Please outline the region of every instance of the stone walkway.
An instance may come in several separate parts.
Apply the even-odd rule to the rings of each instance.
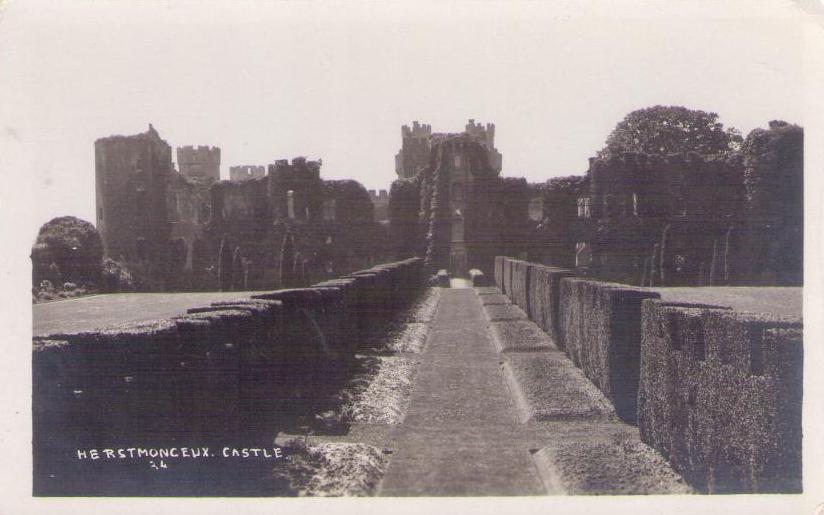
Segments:
[[[619,420],[608,400],[545,334],[500,292],[492,288],[459,288],[443,289],[425,350],[418,357],[420,363],[403,423],[390,430],[384,441],[392,455],[378,494],[385,496],[477,496],[688,493],[692,491],[657,453],[639,441],[638,429]]]
[[[519,422],[508,391],[502,380],[500,358],[491,341],[480,299],[472,288],[444,289],[415,383],[405,418],[390,438],[394,451],[380,493],[385,496],[444,495],[521,495],[544,494],[545,490],[529,453],[529,434]]]

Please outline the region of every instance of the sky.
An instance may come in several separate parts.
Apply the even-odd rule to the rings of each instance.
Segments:
[[[94,140],[109,135],[143,133],[151,122],[171,147],[193,144],[214,145],[222,149],[221,174],[226,179],[231,165],[263,164],[300,155],[323,160],[323,177],[356,179],[367,187],[388,189],[394,177],[394,156],[401,145],[400,126],[416,120],[431,124],[435,132],[460,132],[468,119],[496,123],[496,146],[503,155],[503,174],[539,182],[558,175],[581,174],[616,123],[633,110],[658,104],[681,105],[718,113],[722,122],[746,133],[777,118],[803,124],[803,51],[798,9],[789,1],[739,2],[447,2],[443,3],[343,2],[50,2],[9,0],[0,12],[0,85],[3,126],[0,141],[22,156],[10,172],[31,181],[31,239],[41,223],[64,214],[94,220]]]

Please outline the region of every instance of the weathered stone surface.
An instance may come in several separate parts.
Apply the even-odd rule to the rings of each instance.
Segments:
[[[514,264],[516,260],[509,258],[504,258],[503,263],[503,268],[502,272],[503,274],[502,289],[503,293],[511,298],[513,286],[512,285]]]
[[[498,354],[489,341],[481,306],[475,293],[466,289],[442,290],[441,303],[432,327],[426,350],[415,358],[422,362],[416,375],[406,416],[396,432],[394,450],[379,494],[386,496],[455,495],[535,495],[545,493],[529,457],[527,435],[523,427],[513,419],[509,394],[501,383]]]
[[[527,262],[518,260],[513,260],[511,267],[511,290],[508,290],[507,294],[513,302],[526,312],[528,312],[529,306],[529,293],[530,272],[533,265]]]
[[[648,290],[617,284],[570,278],[560,280],[560,326],[564,348],[572,360],[614,404],[617,412],[622,419],[632,422],[636,419],[637,398],[640,356],[640,321],[641,300],[648,298],[658,298],[658,294]]]
[[[526,320],[527,318],[526,314],[517,306],[510,304],[493,304],[491,305],[486,305],[484,308],[487,319],[491,322],[511,320]]]
[[[572,442],[543,448],[533,455],[538,470],[551,493],[572,495],[688,494],[694,492],[679,475],[675,473],[663,458],[651,448],[637,441],[630,440],[626,442],[600,443]]]
[[[508,259],[503,256],[496,256],[494,263],[494,274],[495,286],[502,291],[504,291],[504,260]]]
[[[641,364],[638,421],[643,441],[661,452],[678,472],[700,491],[715,493],[801,492],[801,409],[803,374],[803,345],[801,320],[797,318],[754,314],[646,300],[643,304]]]
[[[557,351],[557,347],[552,343],[548,335],[532,322],[527,320],[519,320],[517,321],[510,321],[492,322],[490,325],[493,341],[497,349],[501,352],[528,351],[555,350]]]
[[[475,289],[476,293],[480,296],[491,295],[493,294],[498,295],[502,294],[501,290],[496,286],[487,286],[485,287],[476,287]]]
[[[472,285],[476,287],[487,286],[489,282],[485,274],[481,271],[476,269],[469,270],[469,274]]]
[[[551,420],[596,419],[608,417],[615,414],[614,409],[609,402],[567,357],[560,352],[542,352],[538,353],[509,353],[504,364],[504,375],[513,395],[521,422]]]
[[[547,332],[559,348],[563,346],[560,329],[560,279],[567,277],[574,277],[574,272],[570,271],[537,265],[533,265],[530,274],[529,293],[529,305],[528,316],[546,332]]]
[[[507,305],[512,304],[508,297],[504,295],[498,294],[489,294],[480,296],[481,303],[485,306],[490,305]]]

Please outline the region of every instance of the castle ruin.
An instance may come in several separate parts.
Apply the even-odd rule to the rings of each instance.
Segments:
[[[523,178],[501,177],[502,156],[494,146],[495,126],[470,120],[462,133],[433,133],[430,125],[417,123],[402,127],[402,147],[395,159],[398,178],[390,190],[366,190],[355,181],[326,181],[320,177],[321,162],[298,157],[262,166],[232,166],[229,181],[219,181],[220,148],[184,146],[177,149],[179,172],[173,166],[170,146],[151,125],[145,134],[104,137],[95,142],[97,221],[107,257],[127,263],[149,289],[188,289],[273,287],[286,266],[298,282],[368,265],[378,256],[424,256],[431,270],[444,269],[461,278],[473,267],[491,275],[494,255],[506,255],[567,268],[602,279],[640,285],[693,285],[800,284],[802,280],[803,217],[802,212],[803,130],[780,121],[752,132],[741,152],[724,159],[687,155],[655,156],[628,154],[607,159],[591,158],[586,174],[529,185]],[[294,240],[295,251],[285,262],[279,256],[285,239]]]
[[[411,178],[417,175],[420,169],[428,166],[433,144],[444,137],[462,134],[470,140],[482,145],[486,148],[488,162],[497,175],[502,171],[502,156],[494,146],[495,125],[489,122],[485,126],[470,119],[467,123],[463,133],[432,133],[431,125],[414,121],[411,127],[404,125],[401,130],[402,140],[402,146],[395,158],[396,175],[400,178]]]
[[[219,149],[215,147],[178,147],[178,157],[181,172],[175,171],[171,158],[171,147],[150,124],[148,132],[132,136],[113,136],[99,139],[95,144],[96,156],[97,223],[104,245],[105,255],[126,264],[135,274],[143,290],[255,289],[285,286],[280,280],[286,270],[293,287],[368,266],[382,255],[382,242],[387,239],[375,225],[374,209],[368,192],[356,181],[325,181],[320,176],[321,161],[297,157],[291,161],[277,159],[264,173],[261,167],[240,167],[246,176],[235,173],[232,180],[219,182]],[[282,249],[287,233],[292,244],[287,256]]]
[[[263,178],[266,174],[266,167],[261,165],[243,165],[239,166],[232,166],[229,168],[230,176],[229,180],[233,182],[242,182],[248,180]]]

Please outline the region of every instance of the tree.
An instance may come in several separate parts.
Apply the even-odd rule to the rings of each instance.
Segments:
[[[710,113],[681,106],[663,106],[659,105],[630,112],[615,128],[608,137],[604,148],[597,153],[599,158],[608,158],[627,152],[661,155],[694,152],[705,156],[725,156],[739,148],[743,140],[738,130],[731,128],[724,128],[716,113]]]
[[[40,228],[36,242],[32,250],[33,272],[35,284],[55,270],[59,270],[60,279],[65,282],[72,282],[80,284],[95,284],[99,281],[103,255],[102,241],[98,232],[91,223],[72,216],[66,216],[53,219]]]

